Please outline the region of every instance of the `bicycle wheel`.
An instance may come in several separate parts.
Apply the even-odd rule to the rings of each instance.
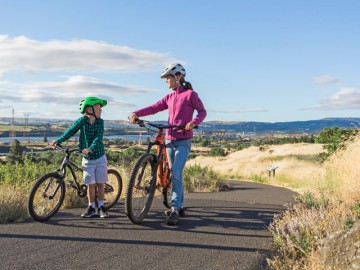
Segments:
[[[170,209],[172,204],[171,203],[172,186],[171,182],[170,184],[167,188],[163,188],[162,192],[163,200],[163,205],[168,208]]]
[[[59,174],[55,173],[46,174],[36,181],[33,187],[32,187],[28,201],[28,211],[30,215],[34,220],[42,222],[48,220],[57,213],[61,206],[63,202],[65,195],[65,182],[61,178]]]
[[[109,209],[113,207],[117,202],[121,195],[122,190],[123,186],[121,175],[116,170],[112,169],[108,169],[108,180],[105,184],[104,187],[105,193],[104,204],[104,208],[108,210]]]
[[[140,157],[135,166],[131,174],[127,188],[125,207],[126,214],[131,221],[136,224],[141,223],[145,217],[150,208],[154,195],[156,187],[156,174],[155,157],[150,154],[145,154]]]

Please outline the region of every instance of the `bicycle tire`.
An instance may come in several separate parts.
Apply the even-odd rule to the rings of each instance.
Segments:
[[[125,210],[126,214],[131,221],[136,224],[141,223],[147,214],[151,206],[153,200],[156,187],[156,157],[151,154],[144,154],[139,158],[134,167],[131,174],[128,184],[127,188],[125,206]]]
[[[166,208],[170,209],[172,205],[171,201],[172,189],[172,185],[169,186],[165,188],[163,188],[162,192],[163,200],[163,204]]]
[[[65,182],[62,180],[60,175],[56,173],[49,173],[44,175],[36,181],[31,190],[28,201],[28,211],[31,217],[35,220],[41,222],[47,221],[57,213],[61,206],[64,200],[66,190],[65,187]]]
[[[116,204],[120,197],[122,192],[123,185],[122,178],[119,172],[114,169],[108,169],[108,182],[105,183],[104,190],[105,190],[104,207],[107,211],[108,210],[114,206]]]

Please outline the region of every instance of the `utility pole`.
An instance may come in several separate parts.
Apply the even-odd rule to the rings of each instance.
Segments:
[[[15,113],[13,108],[12,111],[12,115],[11,122],[11,126],[9,134],[10,139],[11,138],[15,138],[16,136],[16,134],[14,126],[15,120],[14,115]]]
[[[27,130],[28,126],[28,123],[29,113],[24,113],[24,130],[23,137],[27,137],[27,141],[30,142],[29,137],[29,131]]]

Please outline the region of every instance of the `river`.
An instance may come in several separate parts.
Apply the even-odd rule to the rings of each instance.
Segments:
[[[44,141],[44,137],[26,137],[21,136],[17,137],[0,137],[0,143],[9,143],[16,139],[20,142],[42,142]],[[141,141],[145,142],[149,136],[150,138],[150,135],[146,134],[145,136],[145,134],[141,136],[139,135],[122,135],[104,136],[104,138],[111,140],[119,139],[129,141],[139,141],[139,137],[141,137]],[[60,137],[47,137],[47,140],[50,141],[58,139]],[[78,139],[78,137],[72,137],[71,140]]]

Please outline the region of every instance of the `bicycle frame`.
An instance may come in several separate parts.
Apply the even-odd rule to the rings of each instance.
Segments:
[[[75,149],[69,150],[71,149],[66,149],[65,151],[66,155],[63,160],[61,166],[56,170],[54,172],[58,173],[62,172],[61,173],[60,175],[62,180],[64,181],[67,174],[66,168],[67,169],[68,167],[71,173],[71,174],[76,186],[74,187],[73,185],[72,187],[83,193],[84,191],[82,188],[81,184],[79,182],[77,177],[75,173],[75,170],[77,170],[81,172],[83,172],[83,169],[70,159],[70,156],[72,152],[79,151]],[[63,149],[59,147],[57,147],[60,149]],[[86,192],[84,195],[86,196]]]
[[[164,138],[163,129],[159,129],[156,136],[155,141],[151,142],[149,142],[148,147],[146,153],[148,153],[149,154],[153,146],[156,145],[157,167],[157,186],[160,187],[167,188],[170,184],[170,169],[167,155],[166,151],[166,147],[164,142]]]

